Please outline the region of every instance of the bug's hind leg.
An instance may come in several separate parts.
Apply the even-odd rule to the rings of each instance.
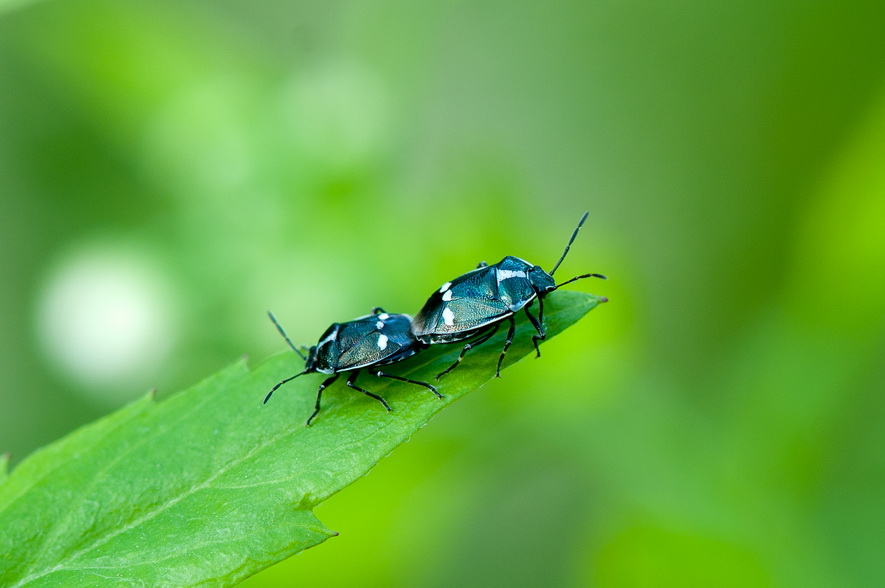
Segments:
[[[436,379],[437,381],[444,375],[450,372],[456,368],[462,360],[467,351],[473,347],[478,345],[486,341],[496,333],[501,323],[495,323],[485,334],[481,335],[473,341],[465,344],[455,362],[443,371],[436,375]]]
[[[435,394],[438,398],[443,399],[444,397],[437,389],[437,388],[428,383],[414,380],[380,371],[376,371],[375,374],[378,377],[385,377],[421,386],[426,387]]]
[[[531,303],[524,307],[525,313],[538,334],[531,337],[536,351],[536,358],[540,358],[539,341],[546,339],[546,330],[543,326],[542,319],[543,321],[543,301],[539,297],[539,319],[532,315],[529,309]]]
[[[392,412],[391,408],[385,400],[380,396],[357,386],[354,383],[359,373],[359,370],[355,370],[348,378],[346,382],[347,386],[379,401],[385,408],[388,412]]]
[[[512,314],[508,318],[510,325],[504,345],[498,360],[496,372],[496,378],[501,378],[500,372],[504,358],[512,342],[515,333],[516,323]]]
[[[334,375],[322,382],[318,389],[314,411],[307,420],[306,425],[309,428],[313,419],[317,416],[320,411],[320,407],[322,392],[339,378],[340,374],[334,374]]]

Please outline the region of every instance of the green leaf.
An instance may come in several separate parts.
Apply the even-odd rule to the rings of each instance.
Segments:
[[[149,396],[70,435],[24,460],[0,487],[0,585],[96,585],[125,582],[181,586],[208,583],[230,585],[336,534],[323,526],[311,512],[316,505],[360,477],[427,422],[437,411],[492,378],[504,335],[500,334],[470,352],[460,367],[444,377],[439,389],[447,397],[442,401],[420,387],[364,375],[359,382],[386,398],[395,411],[388,414],[377,402],[337,384],[324,396],[324,408],[310,429],[305,427],[322,374],[299,378],[280,390],[266,406],[261,403],[271,385],[301,369],[300,361],[291,352],[278,354],[250,371],[243,361],[223,370],[199,384],[158,404]],[[580,318],[605,299],[577,292],[556,292],[544,302],[548,340]],[[455,359],[461,345],[440,345],[398,365],[396,373],[426,382]],[[531,326],[520,319],[516,338],[504,365],[509,365],[532,352]]]

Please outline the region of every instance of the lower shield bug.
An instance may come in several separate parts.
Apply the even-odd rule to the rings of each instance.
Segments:
[[[425,387],[442,399],[443,397],[435,387],[425,382],[413,380],[381,371],[376,367],[396,363],[428,347],[415,338],[410,331],[411,317],[403,314],[389,314],[380,308],[375,308],[372,313],[348,322],[332,324],[322,335],[317,345],[310,347],[306,356],[292,343],[273,314],[269,312],[269,316],[290,347],[306,362],[303,371],[276,384],[265,397],[264,403],[268,402],[273,393],[284,384],[302,375],[313,373],[320,373],[332,375],[319,385],[314,411],[307,420],[308,427],[320,411],[321,396],[324,390],[338,379],[342,372],[351,372],[346,381],[347,386],[379,401],[388,412],[392,410],[386,401],[380,396],[356,385],[355,382],[361,370],[366,369],[379,378],[389,378]]]
[[[603,275],[592,273],[577,276],[559,284],[554,283],[553,275],[564,259],[589,213],[584,213],[559,260],[550,272],[519,258],[508,256],[492,266],[482,261],[476,269],[447,282],[432,294],[412,322],[412,332],[420,342],[428,345],[468,341],[453,364],[436,376],[437,380],[457,366],[471,347],[481,344],[493,336],[504,321],[509,321],[509,330],[497,364],[496,376],[500,377],[502,363],[515,335],[514,315],[522,309],[537,332],[532,338],[536,353],[540,357],[538,342],[547,336],[543,321],[543,300],[546,295],[562,286],[580,279],[593,277],[607,279]],[[531,314],[530,307],[537,298],[538,304],[538,317]]]

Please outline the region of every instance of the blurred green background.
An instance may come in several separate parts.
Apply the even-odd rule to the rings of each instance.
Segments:
[[[550,268],[583,211],[592,215],[558,275],[606,272],[609,282],[582,281],[572,287],[610,296],[610,303],[546,346],[543,359],[524,362],[444,413],[359,482],[319,507],[318,516],[342,535],[256,576],[245,585],[432,586],[874,586],[885,579],[885,89],[885,2],[358,2],[61,0],[41,3],[0,0],[0,448],[14,460],[157,386],[162,396],[187,386],[245,354],[256,361],[284,347],[263,311],[273,308],[296,342],[311,344],[329,323],[361,315],[375,305],[413,314],[437,285],[485,261],[513,253]]]

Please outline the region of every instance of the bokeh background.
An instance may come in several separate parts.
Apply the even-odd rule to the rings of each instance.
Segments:
[[[583,211],[592,214],[560,273],[606,272],[609,282],[583,281],[573,286],[612,299],[546,347],[543,359],[524,362],[448,410],[364,478],[318,508],[319,517],[342,535],[251,578],[245,585],[428,586],[875,586],[885,579],[885,64],[885,3],[872,1],[580,2],[212,1],[0,0],[0,448],[14,460],[155,387],[169,395],[246,354],[256,361],[284,347],[263,312],[273,308],[296,341],[310,344],[330,322],[359,316],[375,305],[413,314],[440,282],[509,253],[551,267]]]

